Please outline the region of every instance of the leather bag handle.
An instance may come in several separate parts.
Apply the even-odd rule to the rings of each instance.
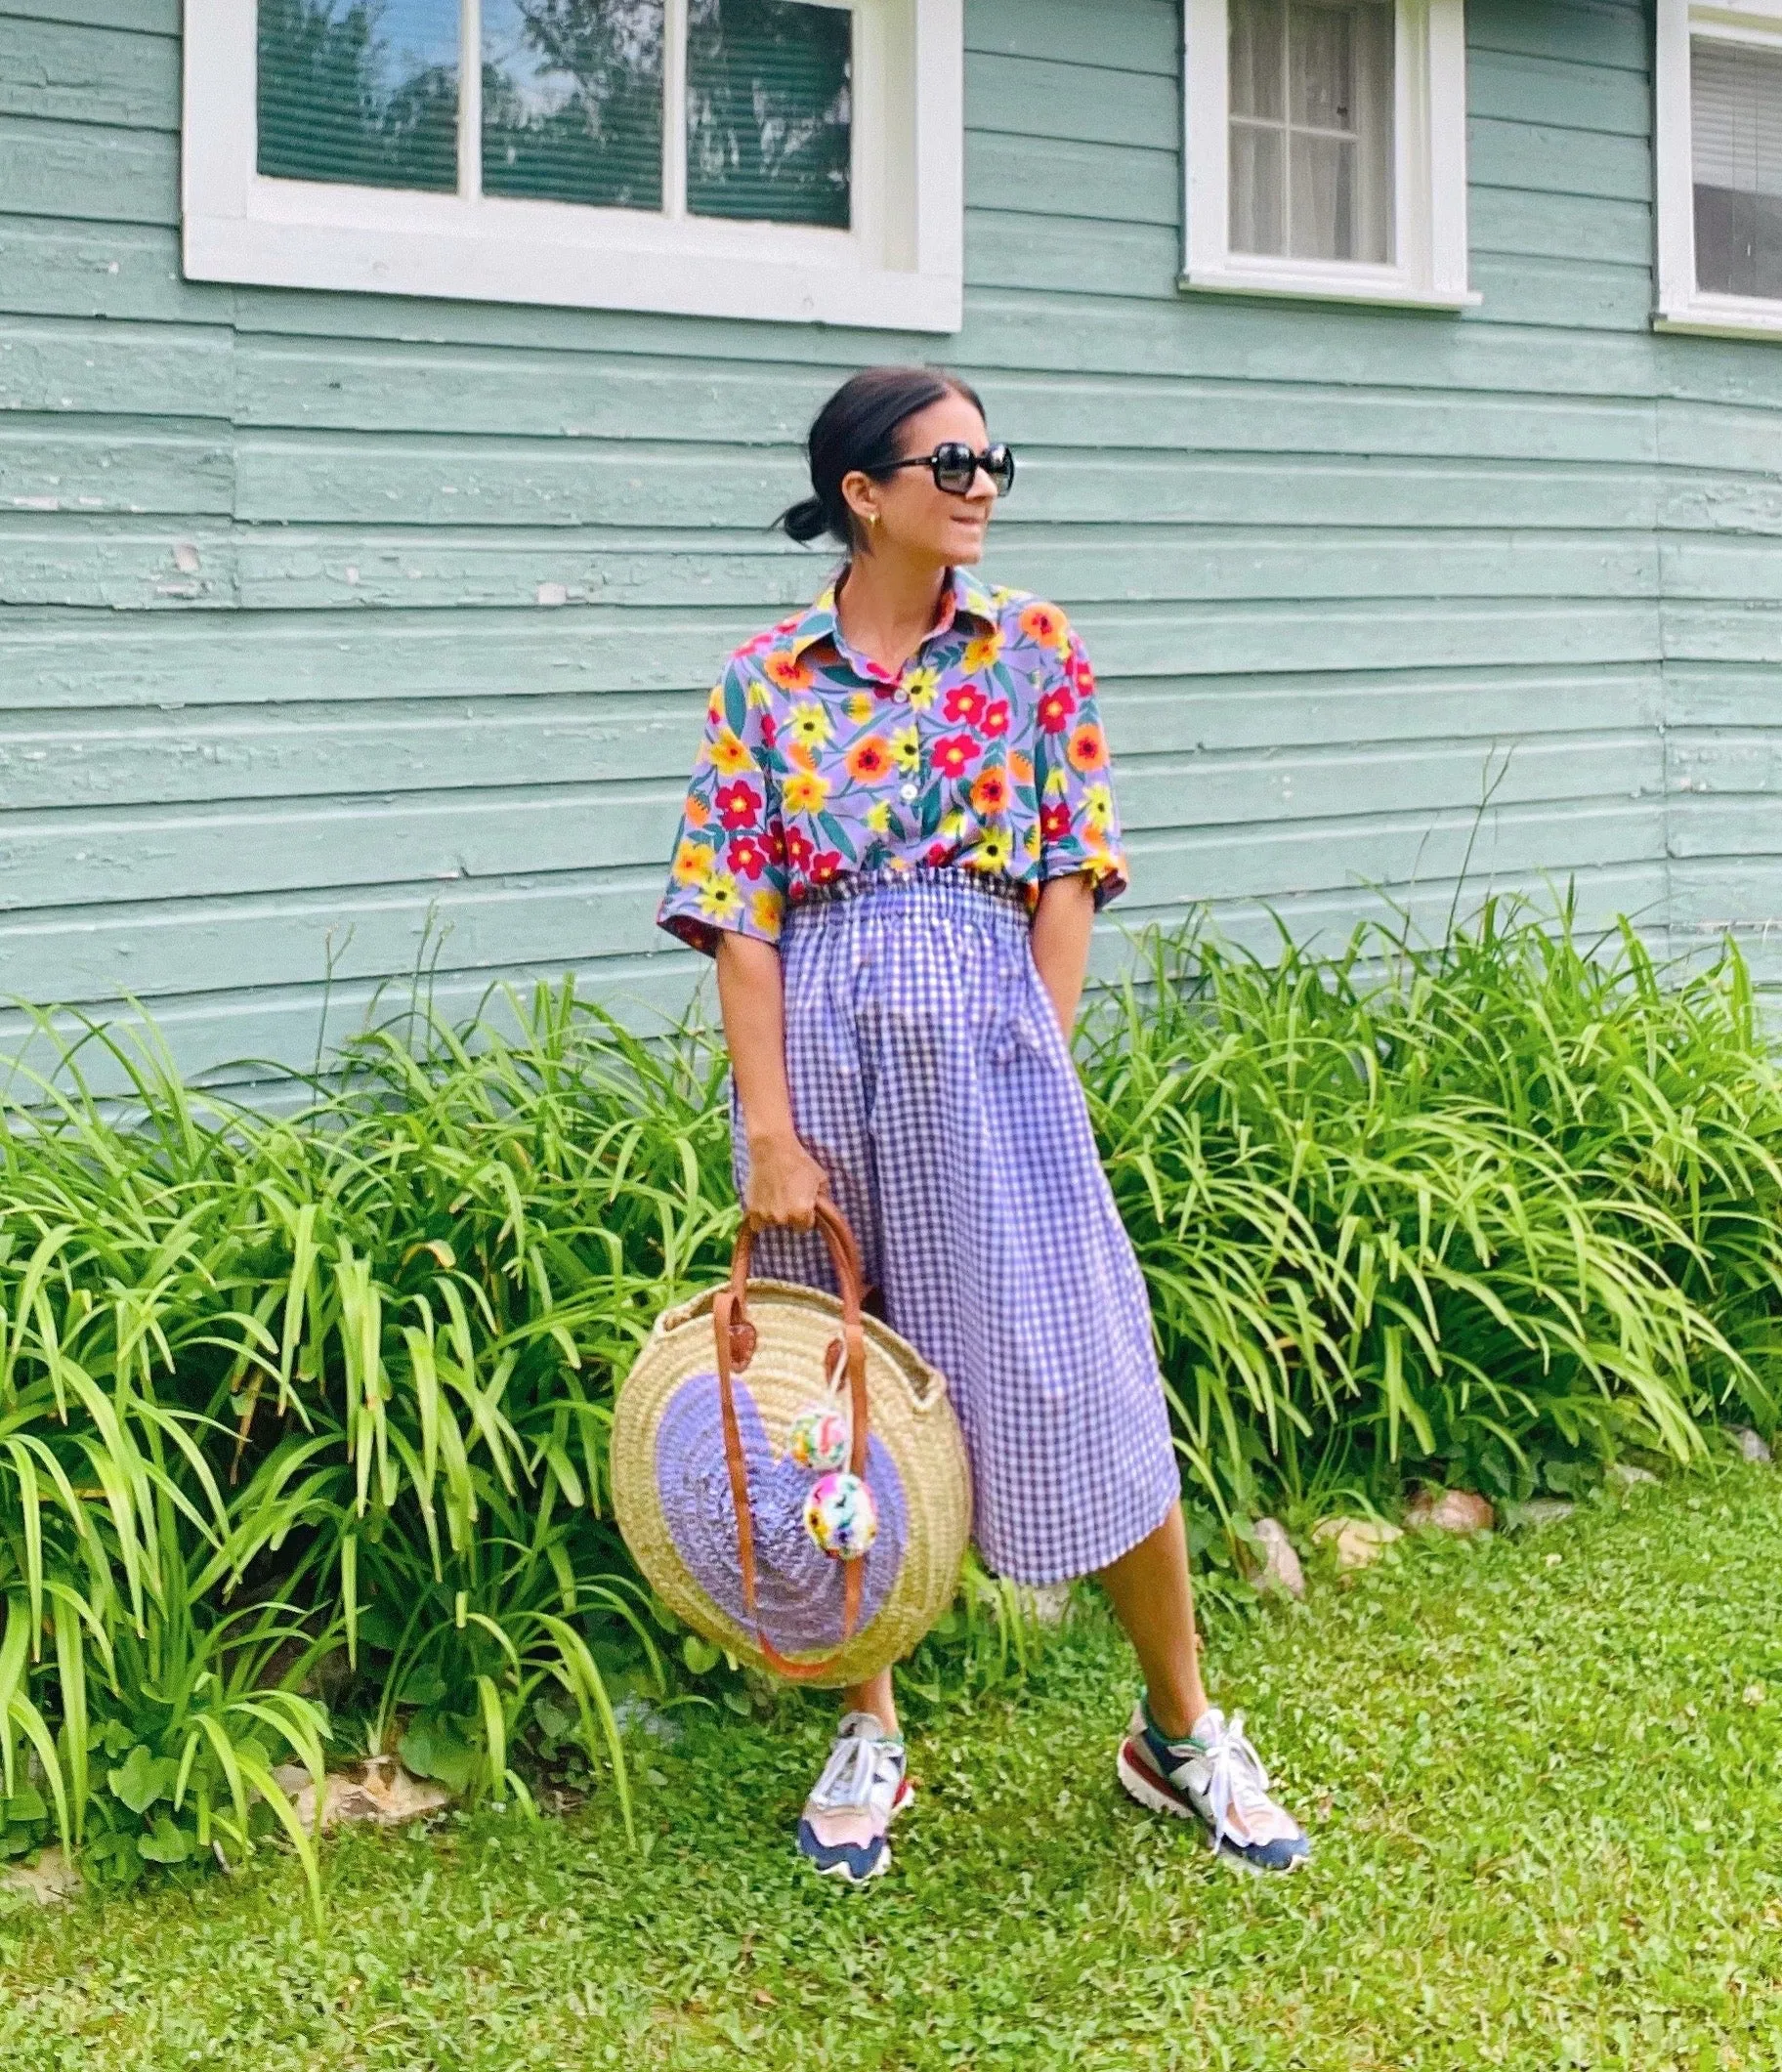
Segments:
[[[757,1343],[755,1328],[747,1317],[746,1289],[756,1226],[746,1216],[737,1236],[729,1284],[716,1294],[712,1309],[725,1453],[737,1519],[738,1548],[745,1610],[763,1658],[777,1673],[792,1681],[816,1681],[830,1671],[840,1652],[817,1662],[796,1662],[783,1655],[766,1635],[759,1619],[753,1527],[746,1467],[735,1403],[734,1374],[746,1369]],[[858,1245],[846,1220],[833,1205],[819,1199],[815,1214],[835,1269],[843,1311],[843,1333],[840,1345],[847,1373],[851,1420],[850,1472],[864,1477],[870,1432],[863,1316],[863,1270]],[[862,1560],[844,1562],[843,1647],[853,1637],[858,1622],[862,1593]]]

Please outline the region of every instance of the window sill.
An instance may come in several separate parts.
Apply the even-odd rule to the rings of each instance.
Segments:
[[[1652,320],[1654,330],[1737,339],[1782,339],[1782,300],[1708,295],[1656,312]]]
[[[1185,292],[1366,305],[1398,309],[1454,313],[1480,306],[1483,297],[1470,289],[1423,287],[1387,268],[1308,268],[1290,272],[1231,267],[1220,269],[1196,268],[1178,277],[1178,288]]]

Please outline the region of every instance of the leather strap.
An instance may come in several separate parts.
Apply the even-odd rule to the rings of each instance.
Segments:
[[[712,1310],[725,1453],[737,1520],[738,1547],[745,1611],[763,1657],[778,1674],[794,1681],[818,1680],[830,1671],[839,1654],[815,1662],[792,1661],[778,1650],[760,1627],[752,1516],[745,1461],[735,1402],[734,1374],[744,1372],[756,1349],[757,1333],[747,1315],[746,1293],[755,1226],[745,1217],[737,1237],[729,1284],[715,1295]],[[846,1361],[851,1419],[850,1472],[864,1477],[870,1434],[862,1302],[864,1278],[858,1245],[844,1217],[831,1204],[819,1200],[816,1222],[826,1240],[836,1274],[843,1312],[843,1337],[830,1345],[826,1362],[826,1380],[832,1382],[838,1361]],[[843,1646],[853,1636],[858,1623],[863,1584],[861,1560],[844,1562]]]

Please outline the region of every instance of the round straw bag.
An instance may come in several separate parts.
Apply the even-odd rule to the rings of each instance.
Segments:
[[[942,1375],[883,1323],[863,1315],[861,1259],[850,1228],[835,1208],[821,1202],[817,1217],[834,1262],[841,1299],[806,1286],[747,1278],[753,1236],[746,1223],[737,1239],[730,1283],[662,1314],[618,1394],[612,1432],[611,1468],[615,1514],[629,1549],[658,1594],[686,1624],[735,1656],[798,1682],[834,1686],[860,1683],[908,1653],[945,1611],[955,1590],[971,1523],[970,1481],[963,1441]]]

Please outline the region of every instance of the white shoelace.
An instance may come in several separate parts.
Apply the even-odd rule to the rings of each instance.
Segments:
[[[1239,1844],[1274,1838],[1258,1835],[1252,1815],[1268,1814],[1271,1826],[1281,1814],[1268,1796],[1269,1778],[1256,1751],[1244,1733],[1244,1715],[1238,1712],[1216,1731],[1213,1741],[1198,1744],[1209,1765],[1205,1795],[1212,1817],[1211,1841],[1215,1849],[1224,1839]],[[1230,1816],[1234,1808],[1246,1821],[1242,1836],[1231,1825]]]
[[[836,1740],[811,1796],[812,1801],[827,1810],[869,1805],[879,1776],[878,1759],[881,1754],[891,1755],[898,1752],[900,1745],[875,1735],[845,1734]]]

